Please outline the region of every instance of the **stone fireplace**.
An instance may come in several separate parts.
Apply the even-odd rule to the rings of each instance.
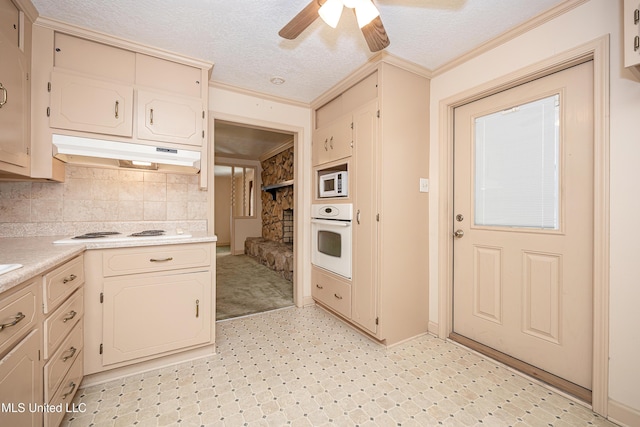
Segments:
[[[275,271],[287,280],[293,280],[293,244],[294,236],[293,185],[294,174],[293,165],[293,147],[284,151],[262,162],[262,186],[269,188],[269,191],[261,191],[262,211],[262,237],[248,237],[245,242],[245,253],[256,258],[259,262]]]

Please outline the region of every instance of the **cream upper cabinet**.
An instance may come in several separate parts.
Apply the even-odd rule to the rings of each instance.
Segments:
[[[133,136],[133,88],[128,85],[96,79],[54,70],[51,80],[51,109],[50,124],[51,128],[66,129],[122,136]]]
[[[624,0],[623,20],[624,36],[624,66],[630,69],[639,80],[640,78],[640,0]]]
[[[167,94],[137,90],[137,132],[138,138],[153,141],[162,141],[197,146],[201,146],[203,142],[203,116],[202,101],[198,98],[190,98]]]
[[[124,137],[141,144],[156,145],[160,142],[199,147],[203,146],[206,117],[205,111],[207,86],[202,68],[176,62],[91,40],[55,31],[54,38],[54,58],[51,76],[50,113],[49,126],[59,131],[67,131]]]
[[[352,119],[351,115],[344,115],[329,124],[315,130],[313,137],[312,165],[315,166],[341,159],[350,157],[352,153]]]
[[[31,23],[26,18],[20,19],[21,13],[11,0],[0,0],[0,166],[0,170],[4,170],[22,175],[28,175],[30,163],[29,149],[30,143],[29,121],[30,107],[28,74],[30,69],[29,48]],[[22,22],[26,28],[21,28]]]

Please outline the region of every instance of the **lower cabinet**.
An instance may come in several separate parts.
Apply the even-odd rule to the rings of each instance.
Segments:
[[[38,409],[42,404],[42,370],[39,356],[41,339],[39,330],[33,330],[6,355],[0,361],[0,411],[0,426],[42,426],[43,411]]]
[[[85,343],[84,364],[86,375],[99,373],[214,344],[215,336],[215,248],[213,243],[184,244],[93,250],[86,251],[85,322],[84,339]]]
[[[312,295],[314,299],[324,305],[341,315],[349,319],[351,318],[351,281],[329,273],[322,269],[314,266],[312,269]]]
[[[211,341],[212,310],[211,287],[211,271],[148,277],[115,278],[104,281],[103,326],[103,350],[102,361],[104,365],[133,360],[152,355],[205,343]]]

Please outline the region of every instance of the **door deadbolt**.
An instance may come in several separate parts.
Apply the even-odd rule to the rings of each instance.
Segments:
[[[463,237],[464,235],[464,231],[460,229],[458,229],[453,233],[454,237],[459,239]]]
[[[462,222],[464,220],[464,216],[461,214],[457,214],[455,218],[457,220],[455,221]]]

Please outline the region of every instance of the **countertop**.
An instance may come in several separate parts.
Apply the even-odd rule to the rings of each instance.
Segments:
[[[45,272],[71,259],[87,250],[145,246],[152,246],[176,244],[214,242],[218,240],[216,236],[202,232],[193,232],[191,237],[167,240],[157,239],[150,241],[120,242],[102,242],[94,241],[77,244],[53,244],[53,241],[59,240],[67,236],[54,236],[11,238],[0,238],[0,264],[23,264],[22,268],[0,275],[0,293],[7,291],[29,279]]]

